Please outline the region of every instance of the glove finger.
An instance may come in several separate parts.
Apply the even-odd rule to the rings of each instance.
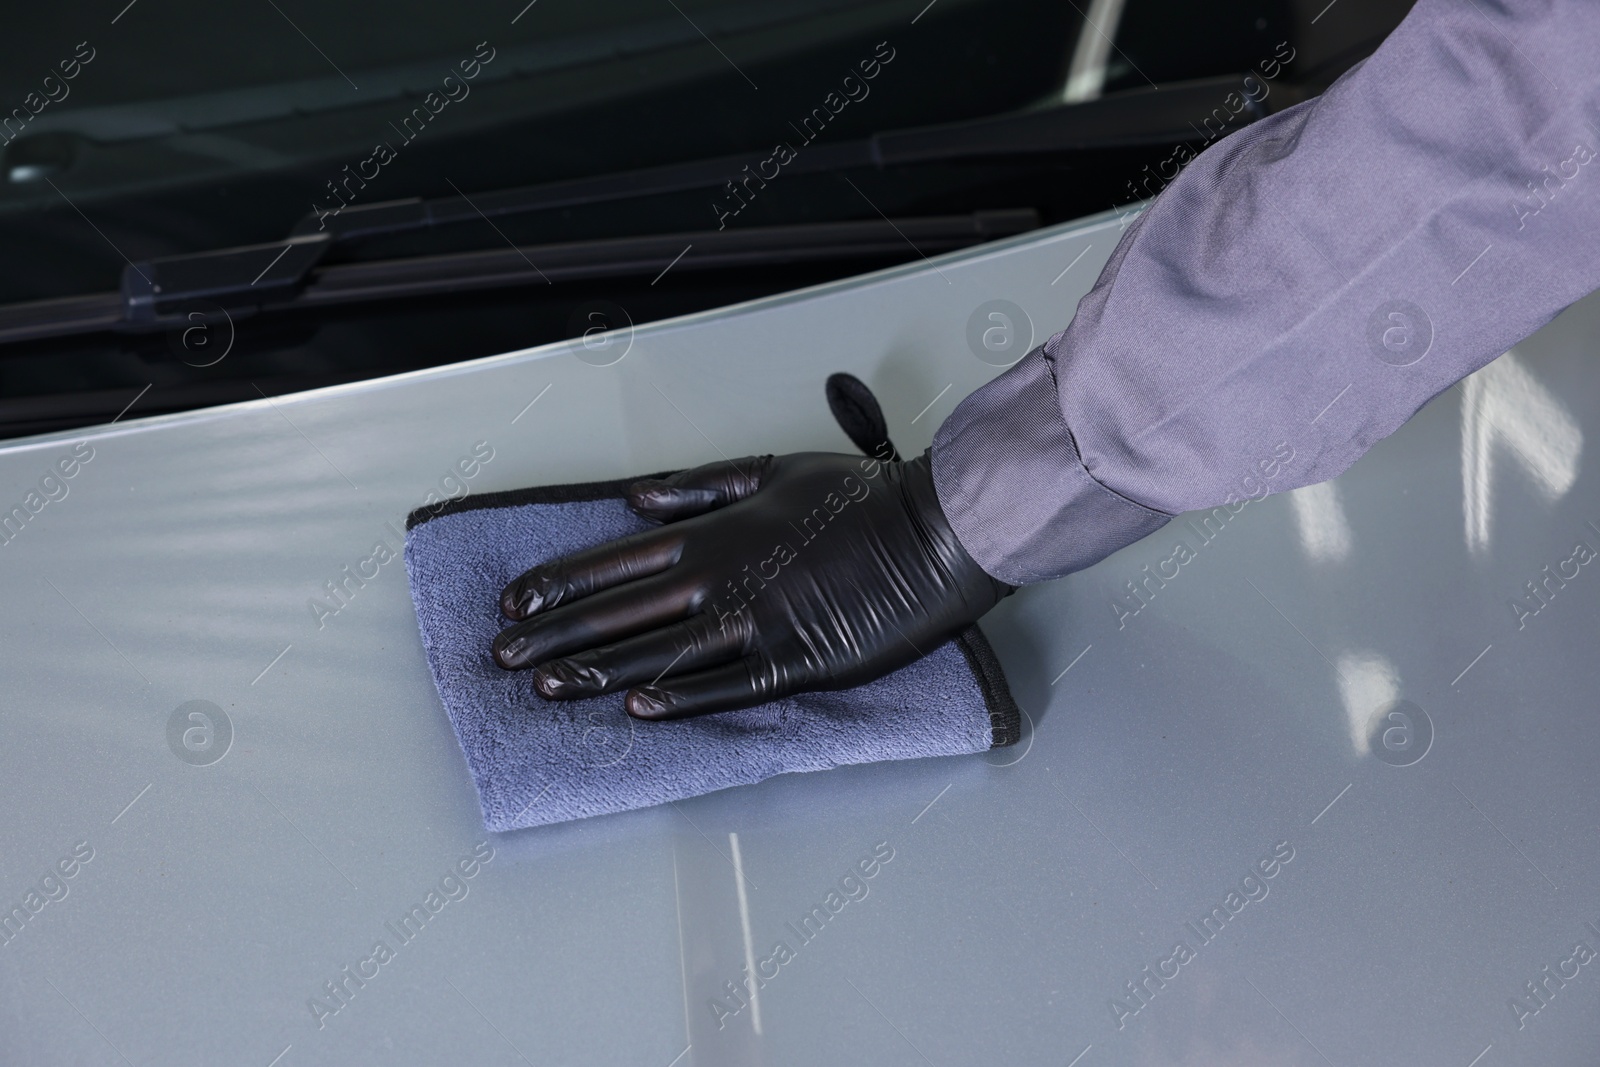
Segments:
[[[533,684],[546,699],[572,699],[604,694],[642,682],[654,683],[673,672],[680,674],[713,666],[743,654],[744,626],[719,626],[710,615],[702,614],[623,641],[538,665]]]
[[[626,493],[630,507],[641,516],[660,522],[669,523],[696,516],[745,498],[757,491],[770,470],[773,457],[768,455],[712,463],[677,473],[663,479],[646,479],[632,484]]]
[[[509,619],[520,620],[610,587],[661,572],[674,564],[680,556],[682,537],[669,530],[648,530],[643,532],[577,552],[533,567],[505,586],[500,601],[502,613]]]
[[[523,669],[587,649],[599,647],[682,619],[691,611],[693,594],[691,585],[662,574],[604,590],[508,627],[499,633],[492,644],[494,659],[504,669]]]
[[[774,685],[768,672],[761,671],[755,657],[747,656],[735,662],[694,673],[669,678],[629,690],[626,699],[626,711],[636,718],[653,721],[664,721],[756,706],[785,695]]]

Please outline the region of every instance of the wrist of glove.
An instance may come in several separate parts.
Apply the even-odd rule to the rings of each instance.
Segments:
[[[574,699],[627,689],[626,710],[639,719],[668,719],[755,706],[799,691],[853,687],[906,665],[959,633],[1014,589],[984,572],[961,546],[938,504],[928,455],[901,462],[826,453],[799,453],[714,463],[629,487],[629,507],[662,526],[535,567],[505,587],[500,608],[512,624],[494,640],[493,655],[503,669],[534,669],[536,689],[549,699]]]

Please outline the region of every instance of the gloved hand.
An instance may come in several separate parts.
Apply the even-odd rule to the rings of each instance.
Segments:
[[[825,453],[800,453],[715,463],[630,487],[627,500],[635,512],[666,525],[532,568],[503,590],[501,611],[518,623],[503,630],[492,644],[495,659],[504,669],[536,668],[535,688],[550,700],[586,697],[630,687],[625,707],[635,718],[663,720],[752,706],[800,691],[854,687],[910,663],[964,629],[1014,589],[986,574],[960,545],[939,507],[927,454],[904,463]]]

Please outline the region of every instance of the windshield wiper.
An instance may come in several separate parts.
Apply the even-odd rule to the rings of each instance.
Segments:
[[[825,145],[805,145],[781,168],[784,175],[898,167],[929,163],[1005,159],[1207,140],[1199,125],[1218,111],[1229,114],[1222,102],[1233,93],[1246,104],[1234,117],[1242,127],[1270,110],[1244,91],[1246,74],[1175,83],[1160,89],[1133,90],[1082,103],[878,134],[864,139]],[[415,198],[347,208],[326,220],[313,213],[301,218],[291,233],[303,238],[328,233],[336,242],[404,233],[463,222],[703,189],[716,189],[738,179],[764,157],[749,153],[478,194],[429,200]]]
[[[883,221],[755,228],[632,238],[323,267],[324,258],[342,244],[462,223],[694,190],[722,188],[762,157],[743,154],[532,186],[433,199],[415,198],[346,208],[333,216],[307,215],[283,241],[132,262],[123,271],[121,291],[0,306],[0,343],[102,331],[146,332],[168,328],[200,304],[243,315],[272,308],[526,283],[521,268],[537,262],[546,279],[627,275],[643,264],[660,270],[664,247],[669,258],[691,241],[700,265],[773,263],[871,253],[888,239]],[[887,133],[836,144],[807,144],[782,168],[785,175],[969,161],[994,161],[1206,140],[1199,126],[1219,113],[1240,127],[1268,113],[1247,91],[1243,74],[1115,94],[1096,101]],[[922,246],[945,250],[1038,225],[1013,215],[984,214],[899,221],[901,230],[920,228]],[[1247,103],[1234,115],[1219,106],[1231,93]],[[1279,86],[1279,102],[1295,95]]]
[[[831,260],[870,260],[949,251],[1037,229],[1041,220],[1033,209],[1013,209],[956,215],[730,229],[504,248],[314,267],[273,301],[253,308],[234,304],[228,313],[236,318],[263,311],[283,311],[571,281],[655,276],[670,268],[677,272],[791,265]],[[194,273],[193,286],[175,310],[130,320],[124,294],[116,292],[0,306],[0,344],[107,331],[141,333],[194,324],[191,315],[220,319],[221,304],[210,295],[218,290],[203,273],[204,257],[189,257],[182,270]],[[257,246],[251,253],[284,253],[283,245]],[[305,253],[296,245],[283,258]],[[183,277],[167,271],[159,278]]]

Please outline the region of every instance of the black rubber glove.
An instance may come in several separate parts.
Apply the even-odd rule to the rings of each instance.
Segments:
[[[854,687],[912,662],[960,632],[1014,589],[986,574],[961,547],[939,507],[927,454],[903,463],[820,452],[716,463],[629,487],[630,507],[665,525],[536,567],[506,586],[501,611],[517,623],[498,634],[492,650],[504,669],[536,668],[535,687],[548,699],[572,699],[628,688],[626,710],[640,719],[669,719],[757,705],[798,691]]]

